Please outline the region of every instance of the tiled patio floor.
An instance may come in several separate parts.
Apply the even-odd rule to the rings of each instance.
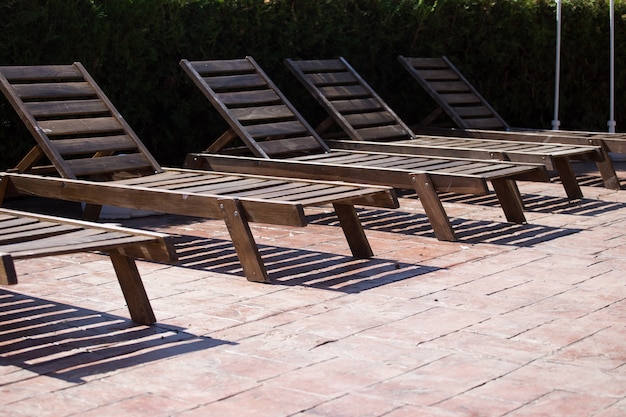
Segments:
[[[360,210],[376,258],[354,261],[330,210],[312,210],[313,225],[299,229],[253,225],[253,230],[275,285],[250,283],[243,278],[223,222],[159,215],[127,221],[123,224],[174,233],[181,259],[176,266],[138,262],[159,323],[152,328],[131,323],[108,259],[95,253],[18,262],[19,285],[0,289],[0,416],[80,416],[359,417],[579,416],[626,417],[626,192],[602,189],[595,173],[583,174],[588,165],[578,164],[586,199],[569,203],[560,184],[520,183],[527,206],[528,225],[507,225],[493,197],[466,199],[448,195],[443,201],[461,238],[459,242],[440,242],[434,239],[418,200],[402,197],[399,211]],[[52,205],[46,208],[72,214],[75,206]],[[620,163],[620,177],[626,182],[626,164]],[[23,207],[33,201],[14,202]]]

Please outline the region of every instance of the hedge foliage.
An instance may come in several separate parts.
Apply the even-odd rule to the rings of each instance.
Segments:
[[[162,164],[180,165],[186,152],[202,150],[227,127],[178,66],[180,58],[195,60],[253,56],[314,125],[322,118],[321,111],[283,65],[283,58],[313,59],[344,56],[408,123],[416,123],[433,109],[433,103],[405,73],[395,58],[399,54],[410,56],[448,56],[513,126],[549,128],[553,115],[556,22],[554,1],[542,0],[106,0],[0,0],[0,65],[14,65],[82,62]],[[565,0],[562,7],[562,37],[560,117],[562,128],[605,130],[609,114],[609,1]],[[13,166],[33,143],[8,104],[0,98],[0,170]],[[626,121],[626,107],[622,99],[626,81],[625,2],[621,0],[615,4],[616,28],[616,117],[618,131]]]

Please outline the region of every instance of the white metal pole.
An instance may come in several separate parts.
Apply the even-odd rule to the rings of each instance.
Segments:
[[[560,60],[561,38],[561,0],[556,0],[556,21],[557,25],[556,36],[556,55],[555,78],[555,87],[554,110],[554,118],[552,121],[552,130],[559,130],[560,123],[559,118],[559,101],[560,79]]]
[[[615,133],[615,129],[616,123],[614,119],[614,0],[611,0],[610,3],[610,119],[608,122],[608,129],[609,133]]]

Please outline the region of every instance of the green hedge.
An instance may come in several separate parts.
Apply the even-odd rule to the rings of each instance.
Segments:
[[[555,1],[541,0],[500,1],[472,0],[60,0],[3,0],[0,4],[0,27],[3,33],[0,49],[0,65],[40,64],[82,62],[162,164],[180,165],[186,152],[202,150],[227,127],[178,66],[180,58],[197,59],[235,58],[252,55],[314,125],[323,117],[318,107],[282,64],[284,58],[324,58],[344,56],[408,123],[416,123],[433,109],[433,104],[395,61],[398,54],[421,56],[448,56],[513,126],[549,128],[553,115],[555,43]],[[609,25],[607,1],[574,0],[563,3],[561,98],[560,120],[563,128],[606,130],[609,110]],[[33,143],[8,104],[0,98],[0,170],[13,166]],[[626,111],[621,99],[626,80],[626,47],[623,16],[626,6],[621,0],[616,6],[616,116],[618,131],[626,121]]]

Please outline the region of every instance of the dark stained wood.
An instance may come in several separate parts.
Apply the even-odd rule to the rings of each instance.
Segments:
[[[231,128],[254,154],[261,157],[311,151],[312,139],[317,142],[317,151],[328,151],[327,147],[317,135],[307,133],[313,130],[286,98],[251,58],[242,60],[226,60],[191,62],[182,59],[181,66],[229,124]],[[279,106],[282,121],[276,122],[274,115],[253,110],[255,117],[251,120],[249,107],[257,107],[267,105]],[[274,139],[284,140],[285,139],[307,137],[302,149],[298,149],[299,141],[283,141],[262,147],[261,143],[270,142]],[[288,148],[281,147],[288,144]]]
[[[256,282],[266,282],[269,280],[265,268],[261,268],[262,262],[259,252],[250,229],[249,224],[246,218],[246,212],[237,199],[220,199],[218,202],[224,218],[226,225],[233,240],[233,243],[243,269],[247,272],[248,280]]]
[[[86,99],[82,100],[75,100],[29,102],[24,105],[35,118],[47,118],[63,116],[65,117],[97,114],[102,113],[107,114],[108,110],[106,106],[101,100],[95,99]]]
[[[425,173],[429,175],[430,189],[420,187],[415,191],[428,193],[423,200],[436,236],[443,240],[453,239],[454,233],[436,193],[441,191],[483,194],[488,192],[486,182],[493,178],[548,180],[543,166],[490,161],[403,154],[399,152],[377,152],[329,149],[327,145],[292,106],[251,57],[247,57],[248,67],[239,60],[231,64],[228,60],[197,63],[182,60],[181,65],[197,86],[229,124],[232,129],[255,157],[205,154],[189,154],[185,163],[187,167],[198,169],[220,170],[232,172],[252,172],[284,176],[367,183],[406,189],[415,189],[410,175]],[[316,86],[304,85],[311,90],[319,91],[320,100],[340,102],[346,111],[336,117],[347,130],[356,131],[368,138],[383,135],[395,139],[411,139],[412,133],[368,87],[354,71],[350,71],[344,59],[299,61],[296,70],[302,77],[321,84]],[[241,113],[233,114],[230,103],[223,102],[221,93],[213,89],[207,79],[212,76],[211,71],[224,78],[230,66],[237,68],[234,75],[255,73],[266,81],[264,86],[256,86],[264,91],[271,89],[292,112],[293,120],[309,130],[309,136],[325,146],[316,150],[309,145],[298,148],[299,137],[290,137],[289,149],[268,148],[261,145],[275,141],[261,139],[294,135],[289,129],[282,129],[282,124],[293,125],[289,122],[256,124],[250,127],[237,118]],[[239,84],[236,89],[242,103],[246,101],[245,94],[253,95],[258,91]],[[371,108],[371,112],[358,112],[365,107]],[[519,218],[516,212],[510,218]],[[294,61],[286,60],[288,66]],[[203,68],[202,74],[198,70],[199,66]],[[220,146],[220,151],[228,150]]]
[[[286,60],[286,64],[294,74],[313,95],[350,139],[363,145],[360,150],[374,150],[375,145],[367,142],[386,142],[388,146],[377,148],[381,152],[396,152],[393,145],[399,144],[397,153],[429,155],[438,156],[453,156],[459,158],[476,158],[499,159],[516,162],[543,164],[548,170],[556,170],[563,179],[563,184],[569,198],[575,199],[581,197],[582,193],[572,169],[569,165],[570,158],[581,157],[597,160],[603,159],[598,147],[548,146],[526,145],[524,149],[511,142],[497,141],[486,141],[479,143],[482,149],[478,152],[471,149],[477,144],[464,138],[428,138],[415,136],[411,129],[407,126],[343,58],[327,60],[315,60],[313,66],[307,61]],[[429,59],[424,62],[424,73],[428,75],[431,88],[439,88],[438,93],[446,105],[461,103],[456,109],[465,114],[472,115],[471,123],[479,125],[488,124],[492,114],[489,108],[482,104],[481,98],[470,90],[454,71],[448,68],[443,60]],[[379,103],[367,110],[350,107],[349,92],[358,92],[362,99]],[[349,80],[342,85],[338,80],[329,86],[326,81],[330,79],[344,79]],[[435,144],[436,148],[422,145],[425,140]],[[346,144],[339,144],[342,149],[355,149]],[[487,118],[475,118],[486,113]],[[449,154],[444,153],[444,149],[449,149]],[[350,74],[350,76],[341,76],[337,74]],[[400,57],[401,63],[406,58]],[[559,163],[554,162],[558,157]],[[472,105],[477,102],[479,106]]]
[[[500,130],[508,130],[510,127],[506,122],[452,64],[446,57],[436,58],[423,58],[398,56],[398,60],[407,70],[422,86],[428,93],[459,126],[465,128],[480,128]],[[459,115],[459,110],[464,113]]]
[[[620,189],[620,184],[608,152],[626,153],[626,139],[623,135],[598,132],[580,132],[564,130],[550,131],[519,129],[511,128],[507,123],[477,90],[445,56],[440,58],[427,58],[398,56],[398,60],[439,106],[455,123],[461,129],[425,129],[434,119],[434,117],[427,118],[416,131],[429,134],[480,138],[498,141],[519,141],[577,145],[581,146],[590,145],[598,146],[599,158],[593,158],[603,179],[605,187],[612,189]],[[554,164],[564,168],[558,173],[564,177],[564,182],[572,183],[572,178],[566,177],[571,169],[560,162]]]
[[[399,205],[392,188],[275,178],[162,168],[80,63],[68,66],[0,67],[0,87],[38,143],[11,173],[0,176],[0,199],[11,194],[36,195],[86,203],[85,215],[94,219],[98,216],[102,205],[108,205],[191,216],[223,219],[230,233],[246,277],[251,280],[269,280],[255,241],[249,231],[249,222],[255,222],[302,227],[308,224],[303,210],[306,206],[337,204],[347,205],[362,204],[394,209]],[[302,126],[272,88],[254,90],[254,94],[242,94],[236,88],[256,88],[263,77],[250,71],[251,65],[245,60],[217,66],[207,63],[197,65],[214,85],[225,100],[245,105],[232,110],[254,137],[279,134],[272,146],[281,146],[290,152],[293,147],[309,150],[322,148],[314,136],[307,137],[307,127]],[[43,166],[35,166],[46,156],[62,178],[31,174],[43,171]],[[235,136],[225,135],[220,146],[228,144]],[[119,260],[119,269],[129,271],[133,268]],[[303,136],[303,141],[296,141],[288,135]],[[358,233],[358,228],[352,218],[351,229]],[[71,244],[55,237],[62,244],[70,248]],[[355,256],[363,252],[356,248]],[[270,146],[263,149],[275,150]]]
[[[120,132],[124,129],[114,117],[102,117],[100,118],[62,119],[46,120],[40,121],[39,125],[49,137],[68,135],[84,135],[101,134],[109,132]]]
[[[14,210],[0,209],[0,284],[9,285],[17,284],[17,276],[14,265],[14,260],[90,251],[97,251],[107,253],[111,260],[132,318],[139,323],[153,324],[156,320],[135,262],[135,257],[162,262],[172,262],[177,259],[171,240],[167,235],[141,231],[109,225],[103,225],[42,215],[36,215]]]
[[[338,217],[343,230],[353,254],[358,258],[368,258],[373,256],[373,252],[362,228],[356,211],[353,205],[347,204],[334,203],[333,206]]]
[[[29,82],[35,79],[43,81],[50,80],[74,80],[82,78],[81,72],[73,65],[47,65],[45,66],[8,66],[0,67],[0,70],[6,79],[12,83],[19,82]]]

